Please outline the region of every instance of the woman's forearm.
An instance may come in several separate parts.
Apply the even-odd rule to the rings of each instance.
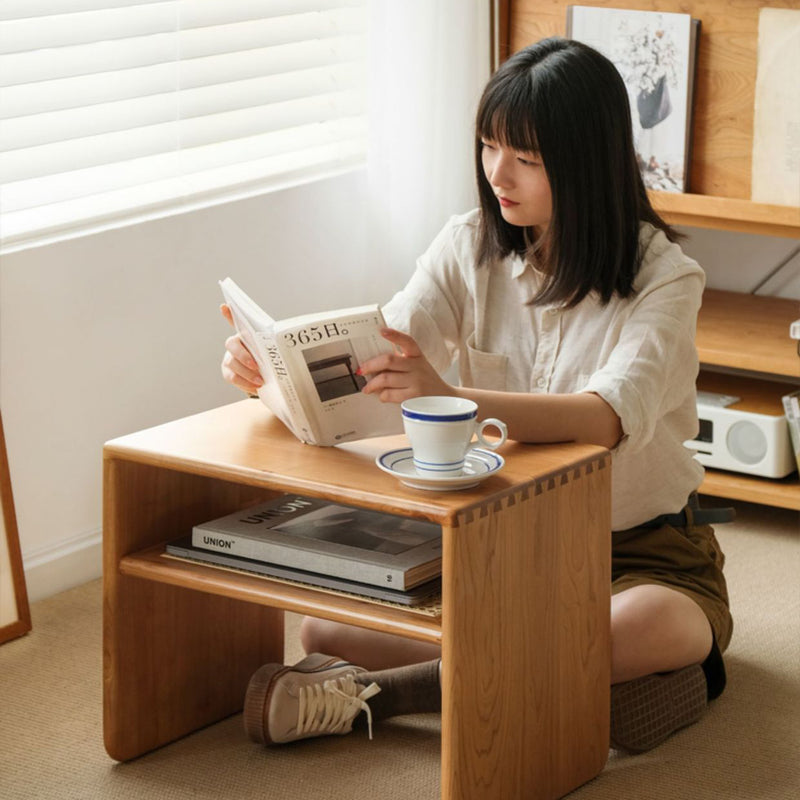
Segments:
[[[479,418],[496,417],[505,422],[509,431],[509,437],[524,442],[548,442],[571,441],[596,444],[610,449],[618,443],[623,433],[620,419],[608,403],[595,393],[551,394],[534,394],[505,392],[457,387],[455,391],[458,395],[476,401],[479,406]]]

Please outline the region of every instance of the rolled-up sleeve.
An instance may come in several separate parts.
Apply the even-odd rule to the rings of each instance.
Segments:
[[[410,334],[416,341],[426,357],[438,372],[442,372],[449,368],[455,359],[461,344],[465,310],[471,309],[470,293],[463,273],[453,231],[455,219],[450,221],[438,235],[426,252],[418,259],[415,272],[406,287],[395,295],[382,309],[388,325]]]
[[[703,272],[698,269],[679,270],[662,282],[647,288],[631,305],[618,340],[605,364],[591,376],[583,391],[595,393],[607,401],[620,418],[623,436],[614,451],[631,454],[639,451],[652,441],[657,424],[674,410],[685,405],[687,396],[693,396],[699,365],[695,342],[696,318],[700,307],[704,281]],[[686,430],[687,439],[695,432]]]

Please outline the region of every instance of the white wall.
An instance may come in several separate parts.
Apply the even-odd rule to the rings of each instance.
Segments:
[[[386,300],[403,276],[382,277],[381,264],[368,262],[366,192],[364,175],[358,172],[301,187],[4,256],[0,262],[0,397],[29,595],[35,600],[100,575],[101,451],[104,440],[241,398],[238,392],[223,383],[218,368],[227,327],[217,312],[220,298],[216,280],[230,274],[274,315],[287,316],[308,310]],[[686,229],[691,237],[684,247],[707,269],[710,286],[747,291],[797,244],[790,240]],[[797,256],[763,292],[800,298],[800,260]]]
[[[304,311],[385,299],[376,282],[365,283],[364,174],[356,172],[310,185],[7,255],[0,258],[0,399],[29,595],[34,600],[100,575],[101,453],[103,443],[110,438],[241,398],[241,393],[222,382],[219,367],[227,325],[218,312],[221,296],[216,281],[230,274],[274,315],[287,316]]]

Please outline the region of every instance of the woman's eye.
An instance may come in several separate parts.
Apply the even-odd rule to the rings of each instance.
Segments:
[[[492,142],[484,140],[481,140],[481,144],[484,148],[492,150],[495,149],[495,148]]]
[[[522,164],[528,166],[537,166],[541,164],[541,161],[538,159],[529,157],[527,158],[518,155],[517,160]]]

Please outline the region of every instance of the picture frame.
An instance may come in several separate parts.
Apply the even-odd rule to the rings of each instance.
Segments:
[[[2,506],[0,540],[0,644],[23,635],[31,630],[31,619],[19,540],[2,419],[0,414],[0,502]]]

